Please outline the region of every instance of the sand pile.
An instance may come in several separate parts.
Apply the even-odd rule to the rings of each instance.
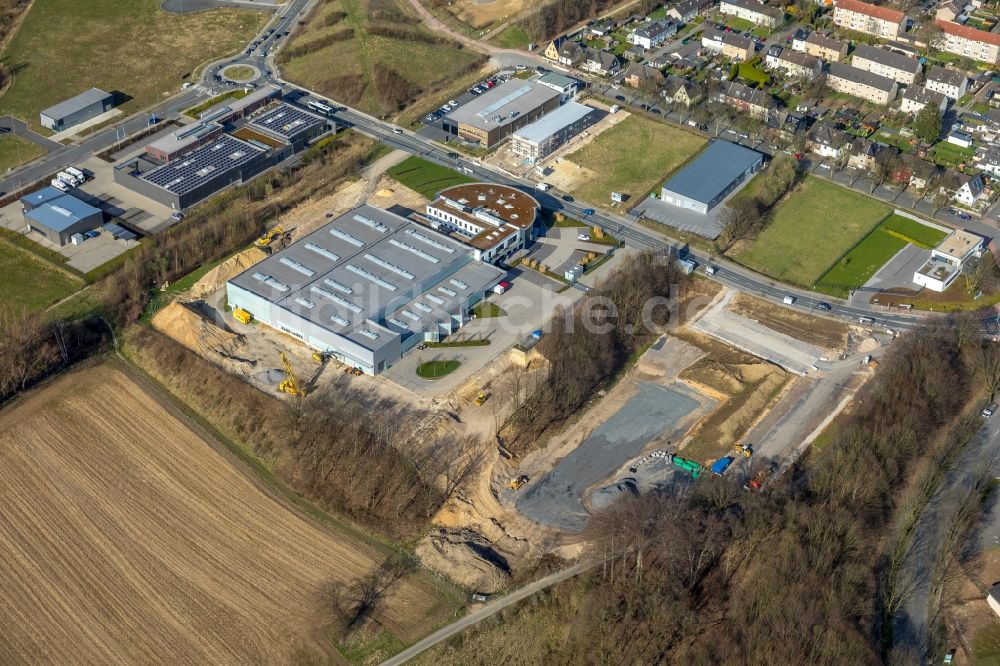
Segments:
[[[157,312],[152,319],[153,327],[194,352],[204,355],[210,352],[214,352],[225,355],[231,355],[245,344],[243,337],[221,328],[192,310],[180,302],[174,301]]]
[[[190,293],[195,298],[204,298],[224,286],[227,281],[264,259],[268,255],[258,247],[251,247],[231,257],[209,271],[197,282],[192,286]]]

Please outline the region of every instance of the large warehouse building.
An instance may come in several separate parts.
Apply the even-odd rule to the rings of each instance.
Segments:
[[[73,235],[93,230],[102,225],[103,219],[102,211],[69,194],[52,187],[46,187],[21,199],[22,210],[26,223],[30,230],[40,233],[53,243],[60,246],[68,244]]]
[[[237,126],[221,126],[214,120],[204,121],[164,136],[150,144],[144,151],[125,160],[114,168],[114,181],[174,209],[182,209],[193,205],[232,184],[244,182],[305,148],[314,140],[334,128],[332,121],[284,103],[274,102],[247,117],[239,116]]]
[[[561,92],[542,84],[515,78],[499,85],[453,111],[444,118],[443,129],[449,133],[490,148],[512,135],[518,130],[560,106]]]
[[[663,185],[662,200],[673,205],[700,213],[706,214],[721,202],[743,182],[761,167],[764,158],[761,153],[726,141],[716,140],[711,143],[697,158]]]
[[[335,358],[371,374],[380,374],[420,342],[440,340],[469,321],[469,309],[506,275],[498,267],[476,261],[458,241],[388,211],[364,205],[338,217],[287,248],[268,257],[227,283],[228,304],[248,311],[255,319],[301,340],[314,349],[332,354]]]
[[[41,125],[56,132],[64,130],[91,119],[114,108],[115,104],[113,95],[96,88],[92,88],[50,107],[40,112],[40,121]]]

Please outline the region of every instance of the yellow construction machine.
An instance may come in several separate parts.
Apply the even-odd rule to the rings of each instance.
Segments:
[[[244,324],[250,324],[252,320],[252,316],[249,312],[238,307],[234,307],[232,311],[232,315],[234,319]]]
[[[280,357],[282,362],[285,375],[285,379],[280,382],[278,386],[278,390],[296,397],[300,398],[305,396],[305,392],[300,388],[291,365],[287,358],[283,352],[279,352]]]
[[[476,406],[480,406],[484,404],[487,399],[486,392],[480,391],[477,396],[474,402]]]
[[[523,474],[513,478],[509,481],[508,486],[511,490],[516,491],[526,483],[529,481],[529,477]]]
[[[255,246],[262,248],[268,247],[274,240],[283,235],[284,231],[283,226],[279,225],[267,231],[255,241]]]
[[[738,454],[742,455],[744,457],[749,458],[753,455],[753,450],[752,445],[748,444],[738,444],[734,446],[734,451]]]

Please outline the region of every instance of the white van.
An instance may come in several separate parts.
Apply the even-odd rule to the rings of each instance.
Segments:
[[[793,305],[797,299],[793,296],[785,296],[783,299],[783,303],[786,305]]]
[[[613,114],[617,113],[621,109],[620,105],[616,104],[615,104],[610,107],[610,113]]]
[[[539,182],[536,188],[543,192],[546,192],[551,189],[551,185],[547,183],[543,182]]]
[[[78,169],[74,167],[66,167],[65,172],[71,175],[77,179],[81,182],[86,182],[86,177],[85,173]]]

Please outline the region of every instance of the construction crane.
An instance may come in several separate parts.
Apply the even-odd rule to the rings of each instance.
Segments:
[[[278,390],[296,397],[301,398],[305,396],[305,393],[299,386],[291,365],[287,358],[283,352],[279,352],[280,357],[282,362],[285,374],[285,379],[280,382],[278,386]]]
[[[263,233],[255,242],[256,247],[267,248],[273,241],[284,233],[284,230],[281,224]]]

